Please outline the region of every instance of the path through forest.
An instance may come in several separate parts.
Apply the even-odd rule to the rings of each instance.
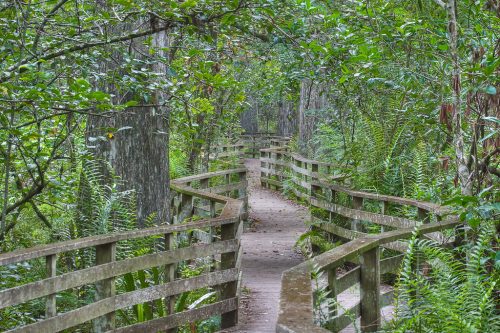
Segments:
[[[281,275],[283,271],[302,262],[303,258],[293,247],[297,239],[306,229],[304,222],[308,220],[309,214],[307,209],[286,199],[278,193],[260,187],[260,161],[256,159],[248,159],[245,163],[249,171],[248,176],[248,187],[250,211],[250,219],[254,223],[242,236],[243,255],[242,260],[243,279],[242,284],[242,298],[240,312],[239,327],[222,332],[259,332],[263,333],[274,332],[278,313],[278,303],[281,284]]]
[[[238,327],[221,331],[220,333],[236,332],[241,333],[274,333],[278,314],[279,297],[281,286],[281,275],[283,271],[296,265],[303,261],[303,256],[293,248],[299,236],[307,229],[305,222],[309,220],[309,213],[307,209],[283,197],[280,193],[260,187],[260,161],[256,159],[248,159],[244,162],[248,170],[248,194],[249,198],[251,227],[245,231],[242,237],[243,254],[241,267],[243,275],[239,323]],[[353,306],[359,299],[359,287],[355,286],[337,296],[340,304],[340,314],[346,308]],[[391,319],[393,307],[389,306],[382,310],[383,320]],[[351,325],[341,332],[346,333],[356,332],[355,326]],[[382,285],[383,290],[389,287]],[[325,284],[326,280],[320,283]]]

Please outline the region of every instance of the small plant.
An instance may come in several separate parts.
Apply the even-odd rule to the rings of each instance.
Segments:
[[[451,250],[440,248],[435,242],[425,239],[419,239],[416,232],[410,241],[408,250],[402,264],[397,290],[396,317],[386,328],[392,332],[496,332],[500,331],[500,316],[496,308],[498,300],[498,287],[500,276],[500,254],[493,249],[499,241],[493,223],[484,221],[479,228],[476,240],[472,245],[464,249],[466,261],[462,261],[462,256],[457,256],[457,250]],[[424,269],[419,269],[422,262],[427,262]]]

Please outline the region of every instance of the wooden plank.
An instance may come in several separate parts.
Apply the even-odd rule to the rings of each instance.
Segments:
[[[359,266],[358,266],[337,279],[335,283],[336,285],[337,294],[339,294],[343,292],[349,288],[359,283],[360,281],[360,270]]]
[[[30,300],[52,294],[72,288],[136,271],[143,269],[175,263],[184,260],[192,259],[211,255],[237,251],[239,244],[238,240],[233,239],[229,240],[221,241],[206,245],[200,245],[136,257],[92,267],[46,279],[13,288],[7,289],[0,292],[0,308],[16,305]]]
[[[57,273],[56,268],[57,259],[57,255],[50,255],[46,257],[46,277],[49,278],[56,277]],[[46,309],[45,314],[46,318],[56,316],[57,312],[56,301],[56,294],[51,294],[47,296],[46,303]]]
[[[246,171],[246,168],[237,168],[235,169],[223,170],[194,175],[185,177],[179,178],[172,180],[172,183],[177,184],[183,184],[189,182],[190,182],[207,178],[212,178],[229,174],[236,174],[240,172]]]
[[[316,222],[320,221],[323,223],[319,224],[315,224],[317,227],[329,233],[340,237],[349,240],[355,239],[367,235],[366,233],[351,230],[341,227],[334,223],[324,222],[315,217],[313,219],[313,223]]]
[[[261,182],[262,182],[277,186],[279,187],[282,186],[281,182],[276,180],[274,180],[264,177],[260,177]]]
[[[209,318],[214,316],[232,311],[238,308],[238,298],[230,298],[232,299],[225,300],[208,305],[202,306],[196,309],[185,311],[164,317],[120,328],[108,332],[111,333],[135,333],[139,332],[144,333],[156,333],[159,331],[164,331],[189,323]]]
[[[107,244],[96,246],[96,254],[95,265],[97,266],[110,263],[115,261],[116,253],[116,243],[111,243]],[[108,298],[113,297],[116,293],[114,277],[104,279],[100,280],[95,283],[96,290],[95,297],[95,301],[97,301]],[[114,311],[111,311],[93,320],[93,331],[97,333],[101,333],[115,328],[115,315]]]
[[[221,269],[227,269],[236,267],[238,259],[238,254],[239,248],[237,248],[232,251],[227,251],[221,254]],[[233,224],[225,225],[221,227],[221,240],[226,241],[235,239],[237,236],[238,228],[241,222]],[[222,300],[231,298],[236,297],[238,292],[237,287],[237,281],[234,281],[223,284],[221,288],[221,296],[220,296]],[[238,321],[238,313],[237,309],[230,312],[223,314],[221,318],[221,328],[223,329],[235,326]]]
[[[261,171],[269,175],[271,175],[283,177],[288,177],[288,176],[285,172],[279,171],[273,170],[275,169],[270,169],[262,167],[261,166]]]
[[[351,196],[355,196],[360,197],[367,199],[390,202],[395,203],[402,205],[406,205],[415,207],[419,207],[427,211],[438,214],[444,214],[449,212],[449,209],[434,203],[421,201],[410,199],[391,196],[385,195],[381,195],[374,193],[364,192],[352,190],[348,188],[339,185],[322,182],[318,182],[314,185],[322,186],[340,192],[345,193]]]
[[[338,332],[344,329],[348,326],[352,324],[352,318],[358,318],[360,315],[360,301],[353,306],[345,311],[340,315],[334,317],[328,325],[332,327],[332,331],[337,332]]]
[[[349,218],[359,220],[366,221],[377,224],[389,226],[397,228],[408,228],[413,227],[417,225],[417,221],[410,220],[405,218],[397,217],[358,210],[349,208],[314,198],[311,198],[311,205],[320,208],[324,209],[343,216]]]
[[[129,240],[170,233],[186,231],[190,229],[220,226],[226,224],[234,223],[238,217],[236,213],[233,217],[221,217],[214,219],[209,219],[177,225],[164,225],[148,228],[124,232],[119,232],[106,235],[93,236],[67,241],[52,244],[44,245],[26,249],[21,249],[6,253],[0,254],[0,266],[11,264],[56,254],[63,252],[71,251],[125,240]]]
[[[246,189],[248,185],[247,181],[242,181],[240,182],[226,184],[218,186],[211,187],[204,189],[203,190],[210,193],[214,193],[219,194],[242,189]]]
[[[317,333],[326,333],[330,331],[316,326],[313,321],[312,296],[312,289],[310,277],[310,273],[308,268],[302,269],[298,266],[284,272],[282,276],[282,284],[280,296],[280,310],[278,316],[278,320],[276,328],[276,332],[281,333],[300,332]]]
[[[295,165],[296,164],[291,164],[290,166],[292,170],[296,172],[297,173],[307,176],[311,176],[312,174],[312,172],[311,171],[300,167]]]
[[[268,163],[270,163],[282,166],[287,167],[289,166],[288,162],[278,159],[262,157],[261,159],[260,157],[260,161]]]
[[[238,279],[238,269],[231,269],[229,270],[214,272],[198,276],[192,278],[179,280],[165,284],[150,287],[122,294],[104,299],[82,307],[36,323],[9,331],[9,333],[42,332],[55,332],[70,328],[107,314],[111,312],[138,304],[176,295],[186,292],[206,287],[211,287],[224,282],[233,281]],[[179,313],[184,314],[185,312]]]
[[[323,221],[313,216],[313,222],[315,222],[315,226],[322,230],[323,230],[341,238],[348,240],[352,240],[357,238],[366,237],[372,237],[378,234],[370,234],[359,232],[354,231],[339,226],[334,223]],[[405,252],[407,248],[407,244],[403,242],[399,241],[396,241],[384,244],[383,243],[382,247],[393,250],[401,252]]]
[[[404,259],[404,254],[395,256],[383,259],[380,263],[380,274],[393,273],[397,273],[401,264],[403,257]]]
[[[361,311],[361,328],[362,332],[377,332],[380,328],[381,323],[380,300],[380,249],[378,246],[363,253],[360,262],[360,285]]]

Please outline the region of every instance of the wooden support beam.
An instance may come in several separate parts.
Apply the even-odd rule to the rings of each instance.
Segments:
[[[352,208],[360,211],[363,205],[363,198],[361,197],[352,196]],[[359,231],[362,232],[362,225],[360,220],[354,219],[351,222],[351,230],[355,231]]]
[[[246,187],[241,187],[238,191],[238,198],[243,200],[243,205],[242,220],[245,221],[248,219],[248,204],[247,187],[245,186]],[[238,173],[239,181],[240,182],[246,182],[247,178],[247,171]]]
[[[176,270],[176,264],[172,263],[172,264],[165,265],[165,283],[173,282],[175,280]],[[171,296],[169,297],[165,297],[164,301],[167,312],[170,316],[174,314],[175,310],[176,296]],[[175,238],[174,234],[165,234],[164,243],[165,251],[173,250],[175,246]],[[172,328],[165,331],[167,333],[172,333],[176,332],[176,328]]]
[[[115,261],[116,253],[116,242],[96,246],[96,266],[108,263]],[[115,296],[116,291],[114,277],[99,281],[95,283],[96,288],[95,301],[103,300],[109,297]],[[96,318],[93,323],[94,332],[99,333],[106,332],[115,328],[115,312],[111,312],[103,316]]]
[[[221,300],[231,299],[229,298],[237,297],[238,292],[237,287],[237,281],[233,281],[223,284],[221,287]],[[221,328],[224,329],[232,327],[237,325],[238,319],[238,309],[222,314],[221,319]],[[221,254],[221,268],[222,270],[236,267],[238,251]],[[221,241],[227,240],[234,239],[239,226],[239,221],[238,223],[228,224],[221,226]]]
[[[57,315],[56,298],[56,294],[52,294],[46,297],[46,310],[45,314],[46,318],[52,317]],[[54,255],[49,255],[45,257],[46,261],[46,277],[48,278],[55,277],[56,275],[56,269],[57,255],[53,254]]]
[[[337,268],[328,269],[327,275],[328,281],[328,289],[330,293],[328,297],[334,300],[331,304],[330,311],[331,316],[336,316],[337,314],[337,290],[336,285],[337,275],[336,270],[337,272]]]
[[[380,248],[378,246],[368,251],[363,253],[360,259],[360,285],[361,307],[361,332],[377,332],[380,328],[381,323],[380,300]]]
[[[382,201],[381,206],[381,213],[382,215],[386,215],[388,214],[389,206],[389,202],[385,201]],[[386,231],[385,229],[386,229],[384,225],[381,226],[381,231],[382,233]]]

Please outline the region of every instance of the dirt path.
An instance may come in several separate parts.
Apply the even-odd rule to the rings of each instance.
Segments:
[[[283,271],[300,263],[304,259],[293,248],[297,238],[307,229],[304,223],[309,217],[308,210],[289,201],[276,192],[261,188],[259,180],[260,172],[260,160],[249,159],[245,163],[248,169],[250,218],[254,222],[253,227],[245,232],[242,237],[243,254],[242,263],[243,278],[242,287],[243,287],[239,323],[237,328],[222,332],[261,333],[274,332],[277,319],[279,295],[281,286],[281,275]]]

